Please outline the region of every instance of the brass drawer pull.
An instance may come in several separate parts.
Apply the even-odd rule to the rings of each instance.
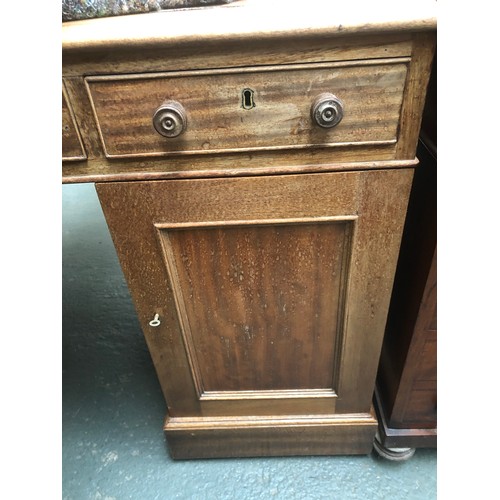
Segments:
[[[323,93],[318,95],[311,108],[311,115],[314,123],[319,126],[325,128],[331,128],[339,124],[343,117],[343,102],[337,97],[330,93]]]
[[[187,129],[187,115],[182,105],[176,101],[167,100],[156,110],[153,116],[153,125],[157,132],[163,136],[169,138],[177,137]]]

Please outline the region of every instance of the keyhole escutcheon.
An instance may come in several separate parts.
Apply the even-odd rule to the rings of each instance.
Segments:
[[[255,107],[254,96],[254,92],[252,89],[246,88],[242,90],[242,107],[247,110],[252,108]]]

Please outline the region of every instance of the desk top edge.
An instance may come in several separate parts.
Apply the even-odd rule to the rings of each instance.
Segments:
[[[287,3],[281,0],[271,3],[260,0],[247,0],[221,6],[196,9],[182,9],[115,17],[102,18],[62,23],[62,45],[63,53],[83,51],[99,51],[132,48],[174,47],[184,44],[233,42],[314,37],[339,37],[357,34],[371,34],[407,31],[435,31],[437,26],[435,0],[425,0],[406,2],[387,0],[362,5],[355,1],[332,7],[332,3],[324,0],[309,0],[305,9],[304,4]]]

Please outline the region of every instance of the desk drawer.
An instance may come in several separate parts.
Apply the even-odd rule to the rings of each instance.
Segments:
[[[396,143],[407,70],[407,59],[387,60],[255,68],[137,75],[87,77],[86,82],[105,152],[107,157],[166,156],[171,154],[283,149],[292,148],[384,144]],[[165,137],[156,131],[152,121],[155,111],[166,101],[175,101],[185,121],[182,133],[175,137]],[[337,125],[331,128],[319,127],[313,120],[311,109],[318,97],[326,93],[334,94],[340,100],[344,115]]]
[[[62,100],[62,156],[63,160],[81,160],[86,158],[86,156],[72,112],[63,87]]]

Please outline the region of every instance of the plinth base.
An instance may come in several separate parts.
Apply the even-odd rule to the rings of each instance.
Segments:
[[[284,456],[369,454],[372,450],[374,437],[377,429],[377,422],[372,408],[371,413],[350,415],[336,415],[273,417],[222,417],[174,418],[167,416],[164,429],[172,458],[177,459]]]

